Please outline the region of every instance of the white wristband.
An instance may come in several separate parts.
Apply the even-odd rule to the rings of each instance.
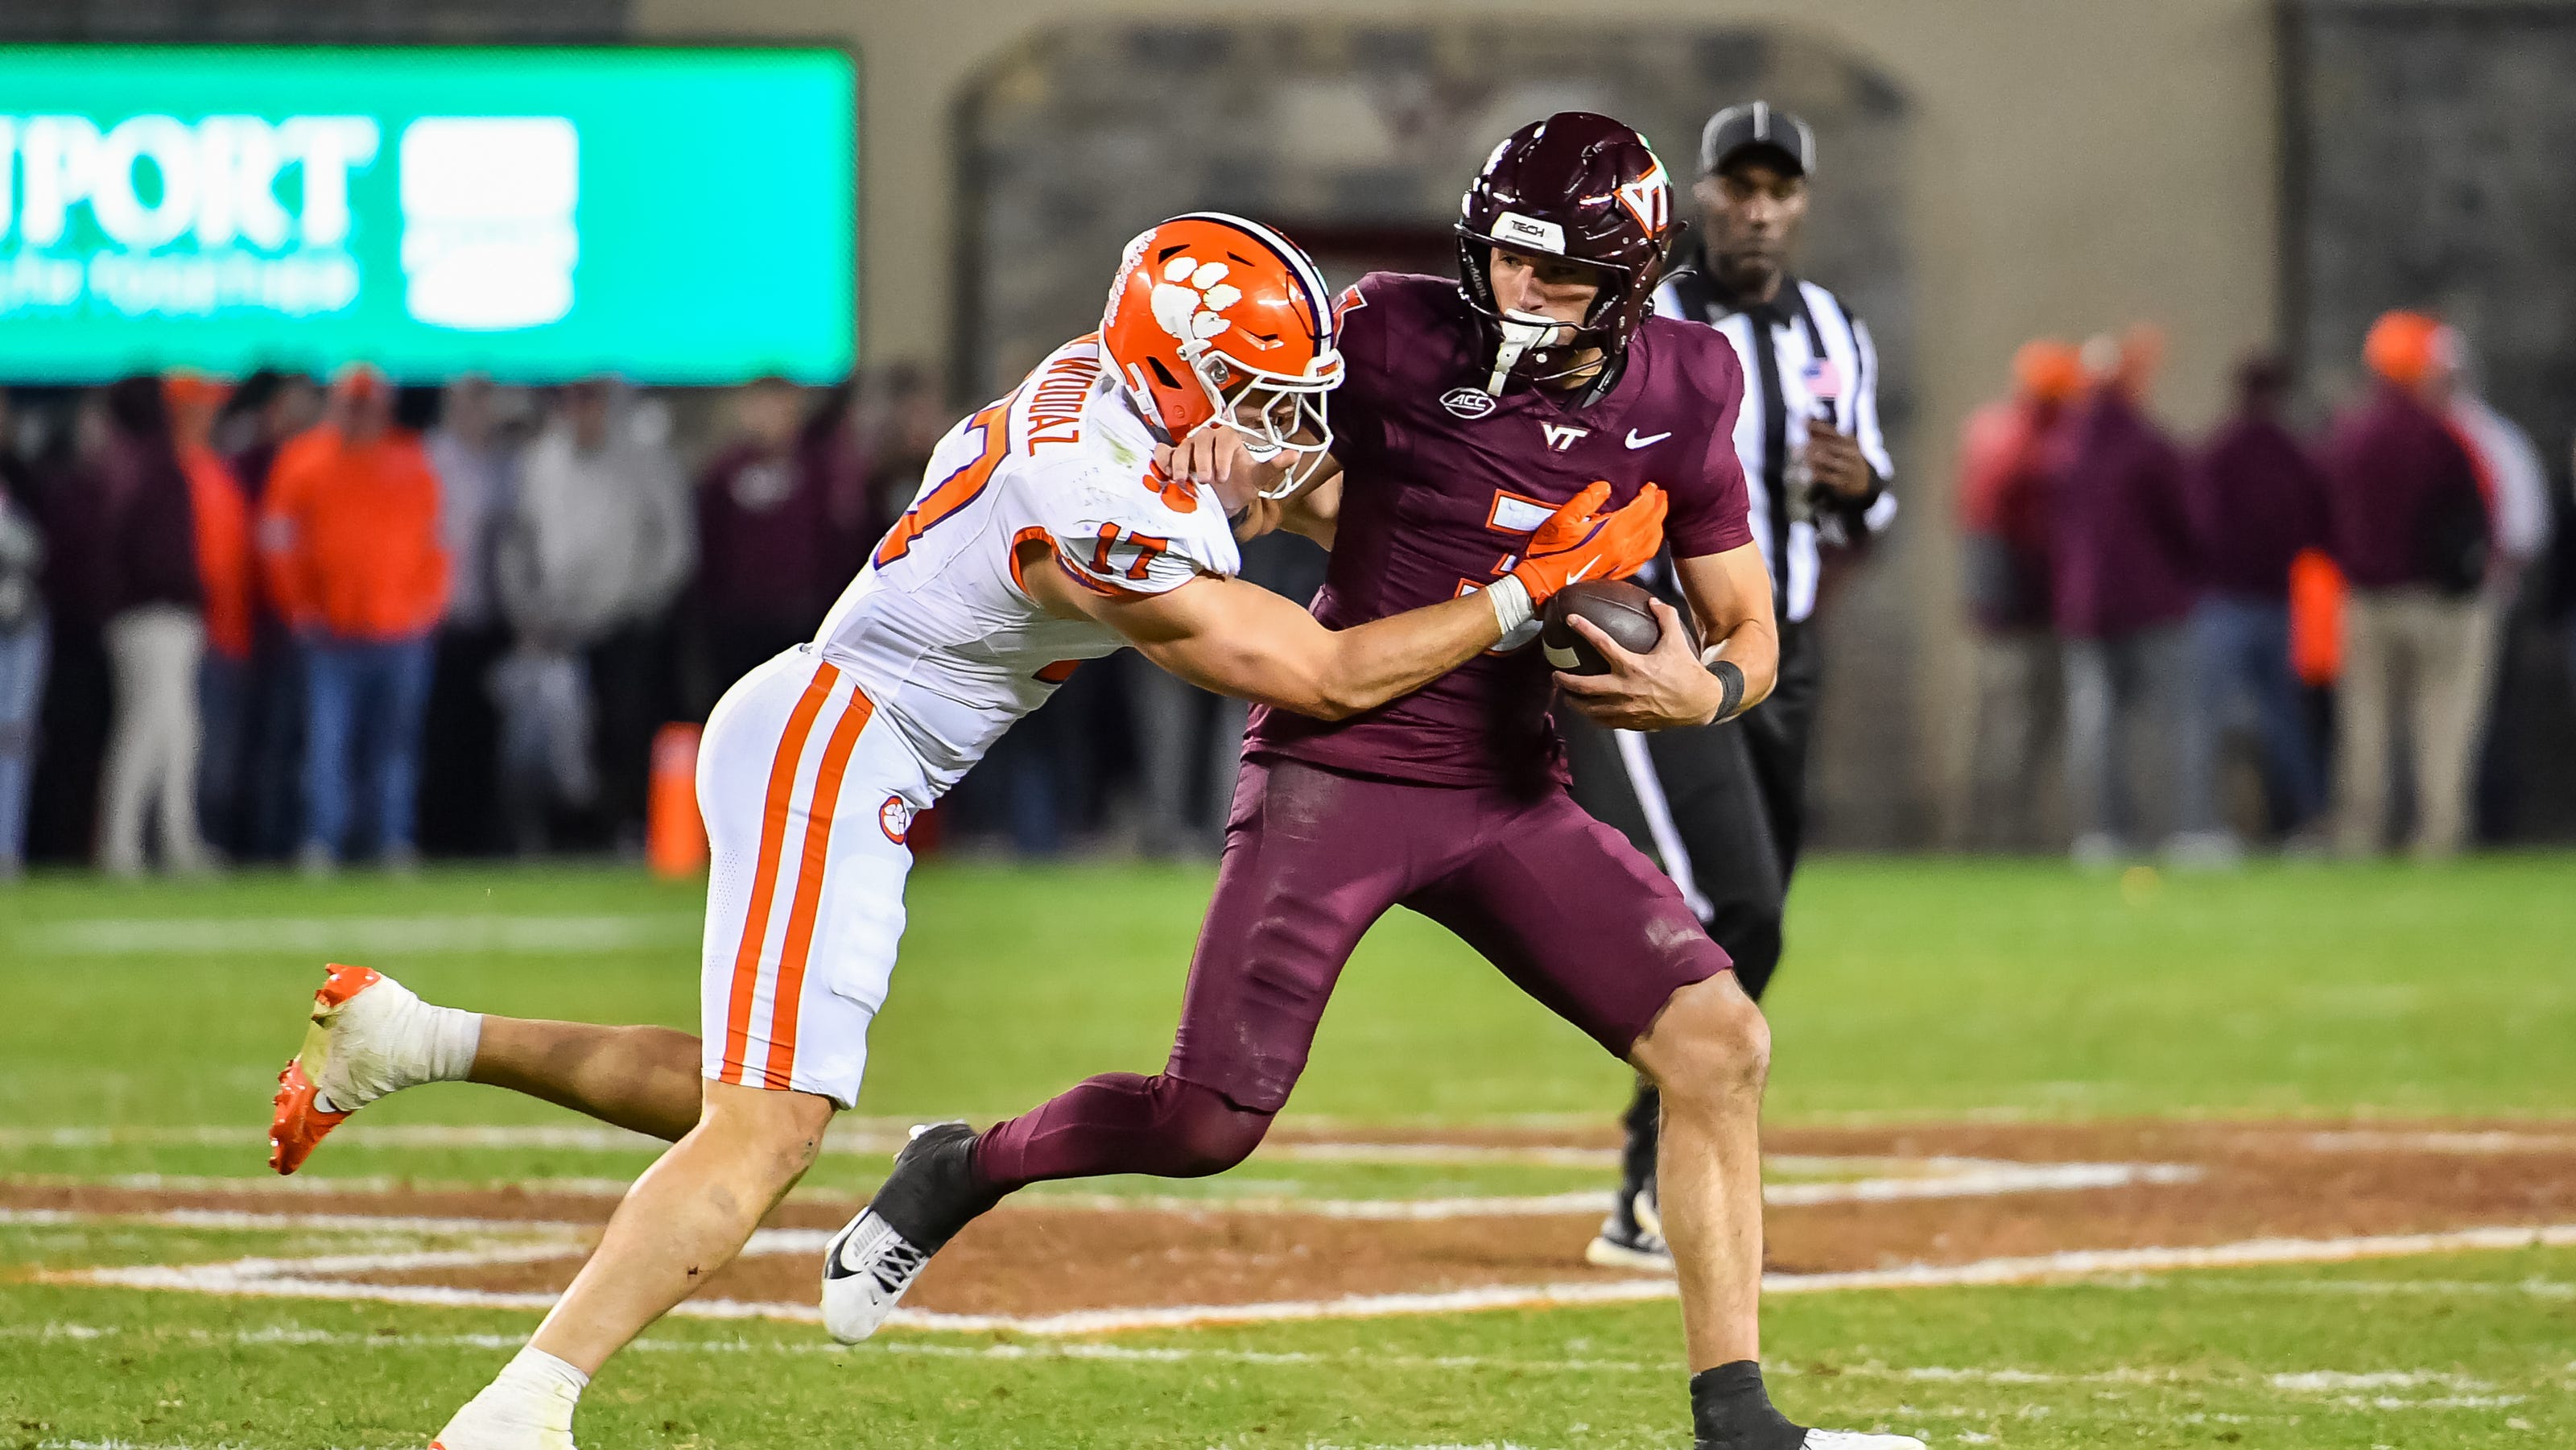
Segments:
[[[1534,616],[1536,611],[1527,588],[1517,576],[1506,575],[1485,590],[1492,605],[1502,634],[1507,637],[1527,624]]]

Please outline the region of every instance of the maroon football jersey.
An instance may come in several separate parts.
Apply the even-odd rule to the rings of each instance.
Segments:
[[[1614,508],[1654,481],[1670,496],[1666,536],[1677,557],[1708,556],[1751,543],[1745,481],[1732,441],[1743,385],[1736,353],[1718,332],[1699,324],[1649,317],[1631,341],[1624,372],[1606,398],[1577,410],[1564,395],[1519,382],[1492,398],[1480,388],[1489,366],[1476,318],[1449,279],[1375,273],[1345,293],[1338,308],[1347,375],[1328,403],[1342,472],[1340,515],[1326,584],[1311,606],[1322,623],[1337,630],[1445,600],[1499,579],[1550,513],[1596,479],[1610,482]],[[1425,784],[1533,783],[1563,776],[1562,753],[1548,719],[1553,674],[1532,641],[1474,660],[1411,695],[1338,723],[1266,708],[1253,712],[1247,754],[1296,758],[1350,772]]]

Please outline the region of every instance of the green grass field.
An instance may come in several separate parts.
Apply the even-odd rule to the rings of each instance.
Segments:
[[[1775,1124],[2155,1117],[2576,1118],[2576,859],[2532,855],[2447,868],[2262,868],[2236,877],[2085,878],[2052,864],[1821,860],[1801,879],[1775,1020]],[[2102,1277],[2042,1285],[1818,1293],[1778,1299],[1767,1313],[1767,1359],[1783,1406],[1834,1425],[1901,1428],[1939,1446],[2576,1446],[2576,1248]],[[326,955],[380,964],[433,999],[508,1013],[694,1025],[697,892],[615,871],[437,872],[418,882],[247,880],[132,888],[45,878],[0,895],[0,1182],[41,1185],[258,1179],[268,1091]],[[842,1353],[801,1324],[671,1320],[605,1372],[584,1404],[583,1444],[646,1446],[1666,1447],[1686,1444],[1675,1308],[1665,1302],[1057,1337],[906,1332]],[[376,1251],[378,1236],[345,1230],[0,1211],[0,1447],[417,1447],[533,1326],[533,1312],[171,1292],[47,1279],[61,1270]],[[873,1038],[868,1117],[999,1116],[1095,1071],[1160,1065],[1208,878],[1196,869],[934,865],[915,874],[905,960]],[[1603,1120],[1623,1102],[1627,1074],[1427,923],[1389,920],[1350,967],[1290,1116],[1377,1125]],[[573,1123],[564,1112],[483,1089],[440,1086],[369,1108],[302,1176],[450,1185],[631,1178],[651,1151],[582,1137],[489,1146],[381,1129]],[[1268,1153],[1198,1190],[1363,1197],[1559,1193],[1598,1181],[1580,1167],[1302,1163]],[[882,1159],[830,1156],[813,1182],[837,1193],[865,1187]]]

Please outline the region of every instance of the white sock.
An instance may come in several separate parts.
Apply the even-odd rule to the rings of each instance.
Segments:
[[[580,1395],[589,1382],[589,1376],[568,1362],[532,1346],[524,1346],[502,1370],[487,1393],[504,1392],[541,1411],[547,1420],[547,1427],[568,1430]]]
[[[579,1396],[589,1377],[566,1361],[529,1346],[522,1348],[493,1381],[454,1414],[433,1443],[463,1450],[491,1450],[495,1445],[530,1450],[573,1450],[572,1423]]]

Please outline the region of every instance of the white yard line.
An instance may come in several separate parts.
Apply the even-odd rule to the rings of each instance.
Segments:
[[[1260,1216],[1294,1216],[1356,1221],[1431,1221],[1489,1217],[1541,1217],[1601,1214],[1613,1204],[1610,1189],[1591,1189],[1551,1195],[1517,1196],[1468,1196],[1418,1199],[1318,1199],[1270,1196],[1220,1197],[1048,1193],[1019,1200],[1020,1207],[1085,1211]]]
[[[2422,1152],[2465,1155],[2496,1155],[2576,1152],[2576,1135],[2560,1133],[2536,1133],[2512,1130],[2438,1130],[2349,1129],[2311,1132],[2296,1136],[2297,1145],[2316,1152]]]
[[[136,1173],[97,1175],[36,1174],[10,1175],[7,1182],[15,1186],[46,1188],[103,1188],[143,1192],[208,1193],[263,1198],[374,1194],[488,1194],[504,1188],[526,1194],[566,1198],[620,1199],[632,1188],[632,1178],[594,1176],[491,1179],[427,1179],[412,1175],[366,1175],[339,1177],[305,1174],[289,1177]]]
[[[2023,1164],[1953,1160],[1922,1176],[1899,1176],[1765,1185],[1764,1202],[1774,1207],[1978,1197],[2195,1182],[2205,1175],[2194,1165],[2099,1163]],[[1469,1196],[1417,1199],[1348,1200],[1261,1196],[1239,1197],[1147,1195],[1048,1194],[1024,1201],[1030,1205],[1095,1210],[1302,1216],[1365,1221],[1422,1221],[1485,1217],[1578,1215],[1605,1212],[1612,1204],[1608,1190],[1587,1190],[1548,1195],[1518,1196]]]
[[[1275,1160],[1364,1164],[1462,1166],[1500,1165],[1617,1170],[1621,1159],[1618,1149],[1551,1146],[1478,1145],[1419,1142],[1404,1143],[1288,1141],[1264,1144],[1256,1156]]]
[[[649,1354],[865,1357],[885,1356],[1021,1362],[1078,1361],[1159,1365],[1206,1363],[1264,1367],[1350,1367],[1525,1374],[1671,1374],[1675,1364],[1601,1359],[1391,1355],[1361,1349],[1331,1353],[1250,1350],[1211,1346],[1142,1346],[1089,1342],[961,1344],[896,1338],[847,1347],[817,1339],[706,1339],[652,1336],[634,1341],[629,1351]],[[2007,1368],[1871,1365],[1833,1366],[1832,1377],[1936,1385],[1971,1384],[2011,1388],[2053,1386],[2192,1386],[2240,1390],[2260,1388],[2322,1401],[2333,1408],[2374,1410],[2496,1408],[2524,1402],[2528,1396],[2496,1393],[2498,1385],[2452,1372],[2427,1369],[2359,1372],[2308,1370],[2227,1376],[2169,1368],[2114,1367],[2095,1371],[2049,1372]],[[523,1334],[373,1334],[286,1325],[224,1331],[193,1327],[148,1329],[57,1323],[0,1327],[0,1339],[88,1343],[131,1336],[226,1348],[469,1349],[485,1353],[514,1350],[524,1343]],[[1798,1378],[1813,1372],[1790,1362],[1776,1362],[1765,1367],[1774,1379]],[[2426,1389],[2449,1392],[2413,1400],[2384,1391]],[[2213,1418],[2234,1424],[2244,1417],[2220,1415]]]
[[[183,1208],[127,1211],[0,1208],[0,1225],[50,1226],[105,1221],[216,1231],[308,1230],[427,1235],[453,1234],[483,1236],[545,1232],[558,1233],[597,1226],[548,1220],[243,1211]]]
[[[13,934],[15,950],[38,955],[214,955],[415,956],[458,953],[578,954],[695,946],[702,932],[703,918],[694,912],[657,914],[333,916],[167,918],[160,919],[88,918],[46,923]]]
[[[1927,1171],[1917,1175],[1823,1182],[1766,1184],[1763,1201],[1774,1206],[1991,1196],[2035,1192],[2075,1191],[2146,1184],[2176,1184],[2197,1181],[2204,1171],[2194,1165],[2149,1163],[2022,1163],[2003,1161],[1926,1159]]]
[[[1970,1286],[2023,1283],[2114,1274],[2265,1265],[2347,1262],[2459,1252],[2549,1247],[2576,1247],[2576,1224],[2538,1226],[2495,1226],[2429,1233],[2312,1239],[2264,1239],[2209,1246],[2068,1251],[2038,1256],[1998,1258],[1957,1265],[1926,1265],[1836,1273],[1764,1275],[1764,1293],[1777,1294],[1863,1289]]]
[[[2045,1255],[1848,1272],[1764,1275],[1764,1292],[1775,1295],[1863,1290],[2015,1284],[2115,1274],[2258,1265],[2341,1262],[2480,1250],[2576,1246],[2576,1224],[2535,1227],[2484,1227],[2437,1233],[2316,1239],[2268,1239],[2209,1246],[2070,1251]],[[1037,1316],[967,1315],[900,1309],[888,1322],[904,1328],[958,1332],[1009,1332],[1051,1337],[1145,1329],[1418,1315],[1636,1302],[1676,1297],[1674,1280],[1662,1278],[1495,1286],[1442,1292],[1346,1296],[1322,1300],[1088,1310]],[[440,1285],[380,1285],[328,1277],[353,1260],[401,1259],[400,1254],[293,1259],[250,1259],[186,1266],[130,1266],[64,1271],[38,1276],[45,1281],[188,1291],[240,1297],[321,1298],[496,1309],[544,1308],[556,1297],[542,1291],[492,1291]],[[692,1317],[816,1321],[820,1310],[803,1303],[692,1299],[675,1312]],[[442,1253],[437,1266],[527,1262],[569,1255],[570,1245],[551,1242]],[[828,1236],[818,1230],[763,1230],[746,1253],[813,1253]]]
[[[1292,1196],[1208,1196],[1041,1193],[1018,1201],[1023,1208],[1102,1213],[1135,1212],[1311,1217],[1345,1221],[1416,1222],[1484,1218],[1578,1216],[1605,1212],[1612,1202],[1608,1189],[1588,1189],[1548,1195],[1472,1195],[1426,1198],[1344,1199]],[[2192,1182],[2202,1175],[2195,1166],[2167,1164],[2040,1164],[1974,1163],[1941,1174],[1765,1185],[1764,1202],[1775,1207],[1992,1196]],[[119,1175],[95,1181],[49,1177],[43,1182],[67,1185],[87,1183],[143,1191],[310,1195],[336,1185],[346,1192],[468,1192],[493,1186],[465,1181],[430,1184],[411,1179],[372,1178],[348,1180]],[[560,1197],[620,1199],[630,1186],[620,1179],[519,1179],[513,1187]]]
[[[1805,1176],[1877,1169],[1873,1176],[1767,1183],[1764,1201],[1775,1207],[1988,1196],[2192,1182],[2203,1174],[2192,1165],[2144,1163],[2036,1163],[1953,1157],[1914,1159],[1798,1155],[1765,1160],[1771,1172]],[[1360,1221],[1406,1221],[1595,1213],[1606,1208],[1606,1189],[1544,1195],[1475,1195],[1420,1199],[1328,1199],[1299,1196],[1209,1196],[1040,1193],[1027,1202],[1069,1209],[1316,1216]],[[646,1135],[598,1125],[391,1125],[348,1129],[347,1140],[376,1149],[643,1151],[663,1146]],[[1303,1162],[1422,1165],[1604,1166],[1616,1157],[1582,1149],[1504,1148],[1466,1145],[1299,1142],[1267,1146],[1261,1156]],[[222,1126],[199,1127],[0,1129],[0,1147],[249,1146],[260,1141],[256,1129]],[[106,1182],[126,1188],[273,1193],[328,1192],[332,1179],[222,1178],[122,1175]],[[826,1154],[885,1158],[901,1147],[906,1135],[877,1121],[835,1132],[826,1140]],[[609,1177],[512,1181],[537,1192],[621,1197],[628,1185]],[[417,1181],[380,1176],[340,1181],[348,1191],[424,1190]],[[437,1185],[471,1190],[477,1184]]]
[[[1253,1350],[1203,1346],[1142,1346],[1087,1342],[961,1344],[936,1340],[880,1339],[850,1347],[819,1338],[771,1339],[706,1339],[653,1336],[633,1341],[629,1351],[686,1355],[889,1356],[1008,1361],[1065,1360],[1152,1364],[1225,1363],[1261,1366],[1367,1365],[1395,1369],[1478,1370],[1517,1373],[1672,1373],[1679,1364],[1601,1359],[1400,1355],[1361,1350],[1327,1353]],[[525,1334],[376,1334],[287,1326],[227,1331],[198,1328],[133,1328],[58,1322],[41,1325],[0,1326],[0,1339],[64,1340],[84,1343],[134,1334],[224,1348],[323,1347],[514,1350],[526,1342]]]
[[[2514,1296],[2553,1300],[2576,1300],[2576,1282],[2533,1278],[2515,1281],[2326,1279],[2291,1282],[2227,1280],[2205,1280],[2195,1286],[2205,1292],[2327,1297],[2376,1296]],[[2142,1284],[2162,1281],[2140,1280]]]

